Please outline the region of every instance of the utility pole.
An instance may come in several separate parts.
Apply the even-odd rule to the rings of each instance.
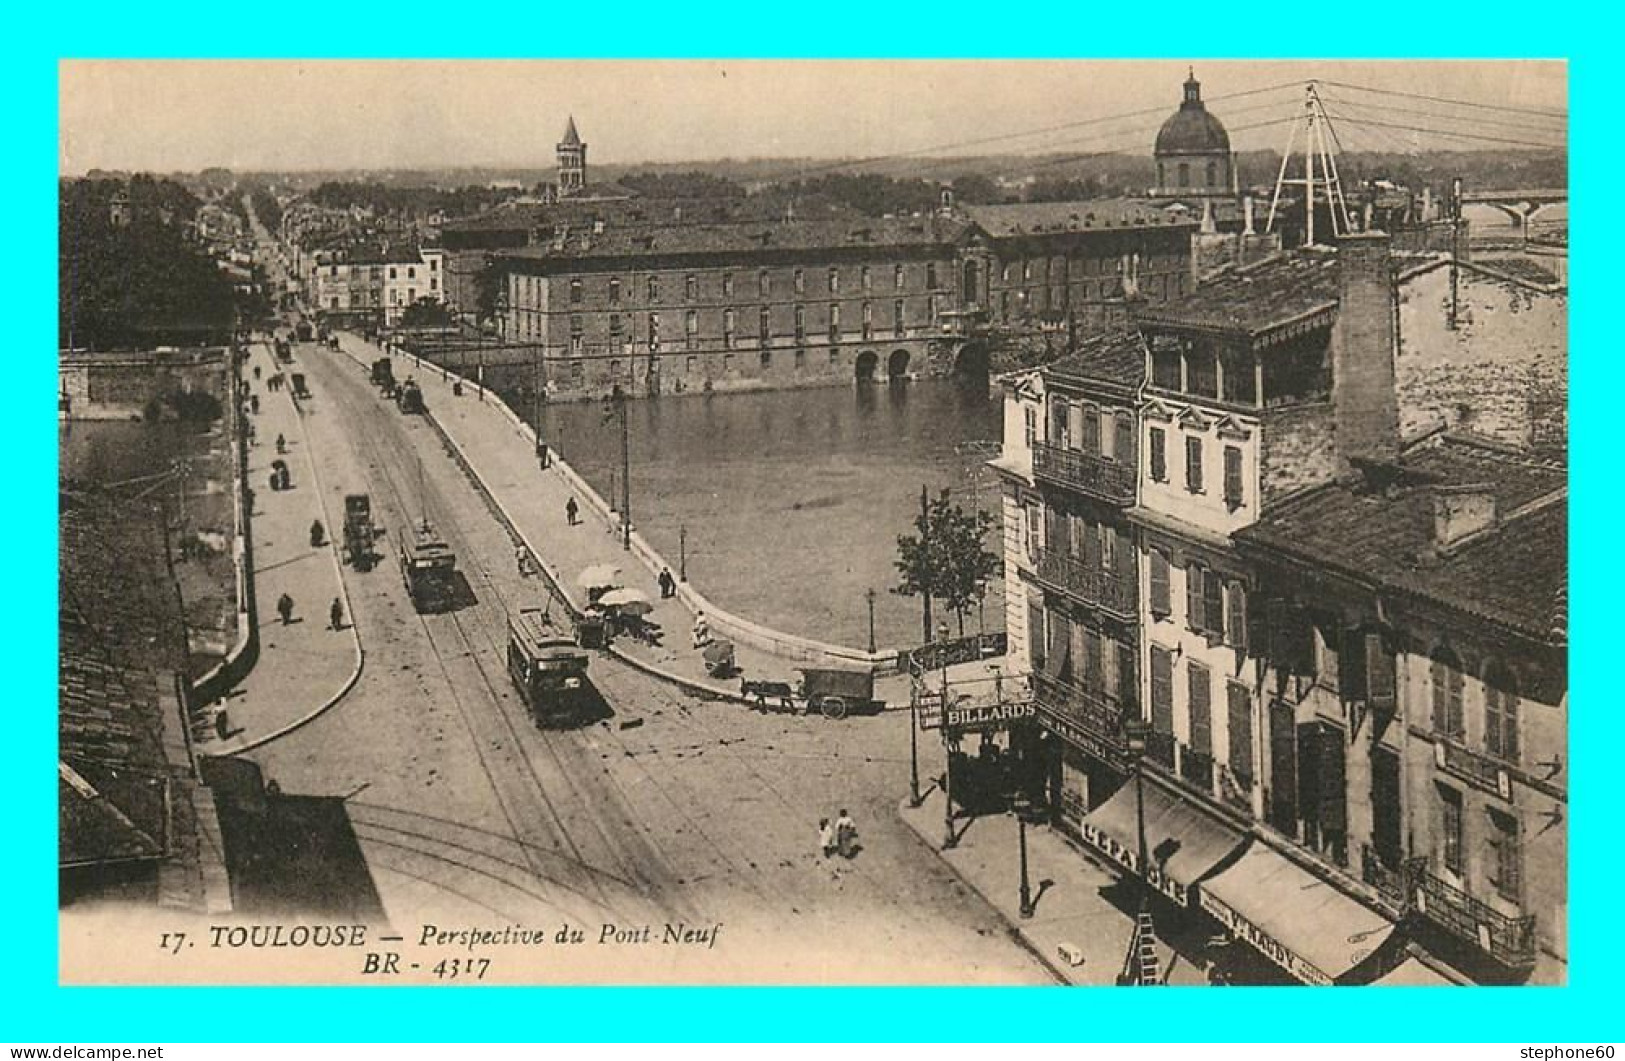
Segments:
[[[928,490],[922,483],[921,492],[921,547],[928,579],[934,572],[931,541]],[[929,582],[922,588],[923,610],[923,643],[929,645],[933,639],[933,630],[930,586]]]
[[[620,383],[615,383],[612,396],[619,418],[621,441],[621,505],[623,550],[630,551],[631,518],[630,514],[629,431],[627,408],[627,396]]]

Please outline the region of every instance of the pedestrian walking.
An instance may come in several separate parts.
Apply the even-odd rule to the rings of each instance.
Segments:
[[[335,597],[332,602],[330,608],[330,628],[336,631],[341,630],[343,626],[343,608],[340,598]]]
[[[675,596],[675,581],[668,568],[663,567],[658,577],[658,582],[660,589],[662,598],[670,598]]]
[[[833,855],[837,846],[834,828],[828,818],[821,818],[819,825],[819,839],[822,856],[827,859]]]
[[[276,440],[276,446],[278,454],[284,454],[286,451],[286,442],[284,434],[279,433]]]
[[[857,831],[855,823],[848,813],[846,809],[842,809],[836,823],[836,841],[838,850],[843,858],[850,859],[855,855],[857,848]]]
[[[565,508],[568,524],[571,526],[577,525],[579,521],[578,517],[579,509],[576,499],[572,496],[567,501]]]
[[[312,547],[319,547],[323,545],[325,540],[325,529],[320,520],[314,520],[310,528],[310,542]]]
[[[277,610],[283,625],[288,625],[291,621],[292,614],[294,609],[294,602],[289,594],[283,593],[279,598],[277,602]]]
[[[702,611],[697,613],[692,629],[693,647],[702,648],[711,644],[712,639],[707,618]]]
[[[253,367],[253,376],[256,381],[259,381],[261,377],[261,368],[258,364]]]

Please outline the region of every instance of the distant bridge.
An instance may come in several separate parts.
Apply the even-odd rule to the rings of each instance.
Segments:
[[[1492,207],[1508,215],[1518,227],[1520,236],[1524,241],[1528,241],[1530,228],[1536,214],[1549,205],[1568,202],[1569,194],[1567,188],[1542,188],[1538,189],[1520,189],[1465,192],[1462,196],[1462,205],[1479,204]]]

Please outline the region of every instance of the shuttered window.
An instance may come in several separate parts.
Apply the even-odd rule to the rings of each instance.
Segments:
[[[1227,683],[1227,717],[1228,763],[1231,773],[1243,787],[1250,787],[1253,779],[1253,737],[1252,704],[1249,689],[1241,682],[1231,681]]]
[[[1204,755],[1212,755],[1212,729],[1210,673],[1207,667],[1192,660],[1187,667],[1190,732],[1190,745],[1196,751]]]
[[[1160,646],[1152,645],[1150,651],[1151,678],[1150,682],[1151,702],[1151,718],[1155,732],[1169,735],[1173,734],[1173,660],[1171,651]]]
[[[1222,579],[1216,571],[1208,570],[1204,572],[1203,599],[1205,613],[1201,628],[1211,636],[1222,637],[1225,629],[1224,602],[1224,585]]]
[[[1228,507],[1232,509],[1239,508],[1244,502],[1243,493],[1242,452],[1238,446],[1224,446],[1224,499]]]
[[[1119,413],[1115,419],[1115,431],[1114,458],[1119,462],[1133,467],[1135,461],[1135,427],[1132,414],[1125,411]]]
[[[1150,461],[1150,474],[1153,480],[1159,482],[1164,482],[1168,480],[1166,444],[1167,440],[1166,432],[1160,428],[1153,427],[1149,429]]]
[[[1186,436],[1186,487],[1190,493],[1202,493],[1204,489],[1203,464],[1203,445],[1201,437]]]
[[[1185,565],[1187,605],[1186,619],[1188,628],[1200,632],[1205,613],[1203,593],[1204,579],[1204,568],[1192,560]]]
[[[1487,838],[1491,883],[1502,897],[1515,902],[1521,902],[1521,846],[1517,819],[1492,807],[1488,812],[1490,823]]]
[[[1431,662],[1433,727],[1439,734],[1459,740],[1465,738],[1463,701],[1464,679],[1458,660],[1447,650],[1441,650]]]
[[[1091,692],[1103,693],[1105,689],[1104,682],[1101,637],[1097,632],[1084,628],[1083,633],[1084,671],[1084,687]]]
[[[1046,614],[1046,625],[1048,636],[1048,652],[1045,662],[1047,671],[1053,676],[1065,681],[1072,681],[1073,675],[1072,648],[1071,644],[1072,632],[1070,623],[1064,616],[1052,611]]]
[[[1101,415],[1099,410],[1090,406],[1081,407],[1082,422],[1081,427],[1081,447],[1084,452],[1094,455],[1101,454]]]
[[[1365,656],[1367,675],[1368,704],[1372,710],[1393,713],[1397,706],[1397,680],[1395,656],[1380,633],[1367,633],[1365,640]]]
[[[1518,724],[1518,696],[1514,679],[1504,666],[1497,663],[1487,672],[1485,680],[1485,747],[1489,754],[1503,760],[1515,762],[1519,755]]]
[[[1028,628],[1027,635],[1032,668],[1038,671],[1046,671],[1046,630],[1045,613],[1040,600],[1031,596],[1028,600]]]
[[[1276,700],[1271,702],[1269,714],[1270,768],[1268,808],[1270,824],[1278,830],[1289,835],[1295,835],[1297,816],[1297,737],[1292,705]]]
[[[1136,659],[1133,646],[1114,642],[1116,655],[1117,697],[1124,717],[1138,717],[1138,692]]]
[[[1462,855],[1463,851],[1464,829],[1462,797],[1459,791],[1443,785],[1436,785],[1440,798],[1441,820],[1440,858],[1445,868],[1459,877],[1463,869]]]
[[[1226,589],[1227,605],[1226,610],[1225,641],[1240,651],[1246,653],[1248,646],[1248,625],[1246,597],[1246,589],[1241,582],[1231,582]]]
[[[1155,617],[1167,617],[1171,612],[1171,571],[1168,557],[1161,550],[1153,549],[1149,553],[1150,611]]]

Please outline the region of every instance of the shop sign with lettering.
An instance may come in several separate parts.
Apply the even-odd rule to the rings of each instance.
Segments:
[[[1002,727],[1010,722],[1034,717],[1036,711],[1031,701],[1015,703],[1002,703],[949,708],[946,714],[946,728],[951,731]]]
[[[1138,854],[1135,849],[1123,844],[1086,819],[1080,823],[1080,830],[1085,840],[1135,875],[1140,875]],[[1143,876],[1151,886],[1181,906],[1187,905],[1188,895],[1185,886],[1170,876],[1160,867],[1153,865]]]
[[[1303,983],[1319,986],[1331,986],[1334,982],[1318,969],[1300,957],[1221,901],[1204,891],[1201,896],[1201,907],[1212,915],[1234,936],[1250,945]]]

